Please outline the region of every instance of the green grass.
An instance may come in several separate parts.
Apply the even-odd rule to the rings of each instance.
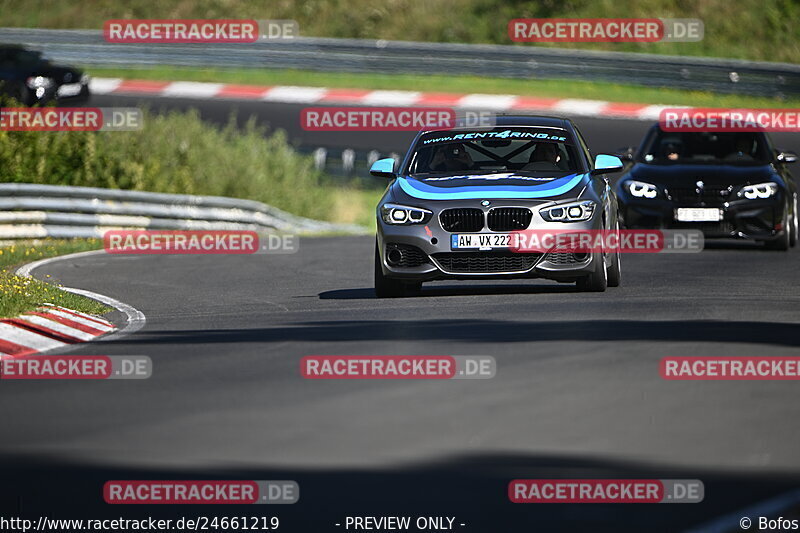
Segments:
[[[362,189],[352,188],[338,191],[334,196],[334,211],[336,220],[343,223],[354,224],[365,227],[371,230],[375,230],[376,225],[375,212],[376,207],[380,199],[384,192],[384,188],[378,189]]]
[[[650,88],[601,82],[584,82],[561,80],[532,80],[442,76],[420,76],[404,74],[389,75],[353,73],[335,73],[298,70],[260,69],[200,69],[169,67],[159,67],[144,69],[128,69],[85,67],[92,76],[103,77],[156,80],[216,82],[259,85],[291,85],[378,90],[401,90],[466,93],[511,94],[542,97],[592,99],[631,103],[685,105],[703,107],[800,108],[800,98],[780,100],[773,98],[715,94],[715,93],[656,88]]]
[[[372,0],[275,0],[267,2],[256,0],[125,0],[87,0],[67,2],[54,2],[50,0],[0,0],[0,26],[67,28],[102,28],[104,20],[114,18],[210,18],[295,19],[299,24],[302,36],[445,42],[512,44],[506,31],[509,20],[516,18],[638,18],[699,18],[705,22],[705,39],[696,43],[579,43],[554,45],[597,50],[629,51],[662,54],[723,57],[796,63],[800,57],[800,3],[793,0],[567,0],[390,0],[379,2]]]
[[[33,278],[16,276],[13,271],[23,264],[40,259],[77,252],[102,248],[102,242],[96,239],[48,240],[41,241],[22,241],[0,246],[0,318],[13,317],[25,312],[32,311],[46,302],[78,311],[98,315],[110,312],[110,308],[96,301],[61,290],[57,285],[40,281]]]

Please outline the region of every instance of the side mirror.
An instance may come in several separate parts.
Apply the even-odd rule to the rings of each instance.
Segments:
[[[619,157],[605,154],[598,154],[595,159],[595,168],[590,172],[594,175],[609,173],[618,171],[623,168],[623,164]]]
[[[776,160],[783,163],[792,163],[796,162],[798,158],[797,154],[791,151],[778,151],[777,155]]]
[[[394,170],[395,160],[392,158],[384,158],[374,162],[370,169],[370,175],[378,177],[395,178],[396,176]]]
[[[635,148],[631,147],[623,147],[617,149],[614,154],[623,161],[632,161],[634,157]]]

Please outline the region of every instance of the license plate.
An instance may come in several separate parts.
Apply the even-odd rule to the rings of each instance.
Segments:
[[[74,83],[72,84],[65,84],[60,86],[57,91],[57,95],[60,97],[65,97],[74,96],[80,94],[83,86],[79,83]]]
[[[722,220],[722,210],[715,208],[678,208],[675,213],[675,220],[682,222],[704,222],[709,221],[716,222]]]
[[[451,249],[475,249],[482,250],[507,249],[517,244],[517,234],[499,234],[480,233],[476,234],[453,234],[451,237]]]

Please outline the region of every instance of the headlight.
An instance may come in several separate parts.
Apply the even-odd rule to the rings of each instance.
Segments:
[[[80,84],[81,84],[85,85],[89,83],[91,78],[90,77],[88,74],[83,74],[80,79]]]
[[[626,184],[632,196],[640,198],[655,198],[659,191],[655,185],[648,183],[636,181],[630,181]]]
[[[383,221],[388,224],[399,225],[421,224],[429,221],[433,212],[431,210],[388,203],[381,206],[381,214]]]
[[[563,204],[540,209],[540,214],[544,220],[552,222],[571,222],[582,221],[590,219],[594,212],[596,204],[592,201],[583,201],[566,204]]]
[[[54,82],[52,78],[45,77],[41,76],[36,76],[27,78],[26,83],[30,88],[48,88],[52,86]]]
[[[778,187],[776,183],[770,182],[766,182],[753,185],[749,185],[742,188],[738,195],[747,199],[753,200],[754,199],[763,199],[771,197],[777,193]]]

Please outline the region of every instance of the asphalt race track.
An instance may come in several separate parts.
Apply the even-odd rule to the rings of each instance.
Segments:
[[[184,98],[156,98],[143,96],[97,95],[87,104],[95,107],[128,106],[145,106],[155,111],[199,109],[202,117],[211,123],[226,124],[233,111],[241,122],[252,116],[256,117],[258,122],[270,128],[285,130],[295,144],[313,147],[320,146],[359,149],[365,150],[374,149],[386,152],[393,151],[405,153],[415,133],[401,132],[334,132],[304,131],[300,124],[300,111],[309,105],[283,103],[228,100],[195,100]],[[651,123],[646,121],[574,117],[593,152],[611,152],[621,147],[637,146]],[[800,138],[790,133],[772,133],[772,137],[778,147],[800,153]],[[794,174],[800,174],[798,169]]]
[[[107,479],[294,479],[302,489],[298,505],[271,507],[289,531],[335,531],[346,515],[417,514],[454,515],[466,531],[597,531],[679,532],[800,487],[798,383],[773,381],[665,381],[659,377],[659,360],[665,356],[800,356],[800,252],[769,252],[748,243],[712,244],[699,254],[625,254],[622,286],[597,294],[577,293],[572,286],[543,281],[438,282],[426,285],[420,297],[377,301],[372,294],[372,237],[302,238],[298,254],[238,256],[92,256],[61,261],[36,270],[37,278],[48,274],[65,285],[107,294],[141,310],[148,317],[145,329],[116,341],[92,343],[71,354],[150,355],[154,364],[152,379],[141,381],[5,381],[0,388],[0,465],[14,483],[5,484],[0,507],[63,516],[135,513],[102,503],[101,486]],[[695,478],[705,482],[705,502],[681,505],[517,505],[509,503],[505,487],[514,478]],[[314,381],[301,378],[298,361],[305,355],[492,355],[497,360],[497,376],[489,380],[423,381]],[[209,121],[225,121],[232,105],[274,127],[284,128],[298,142],[404,151],[410,135],[395,134],[316,138],[297,127],[299,105],[195,101]],[[637,144],[648,123],[618,120],[577,119],[592,148],[599,152]],[[92,106],[131,105],[140,98],[95,97]],[[798,138],[775,134],[777,146],[800,152]],[[150,100],[150,106],[184,107],[193,103],[185,100]],[[256,512],[233,506],[230,515]]]

